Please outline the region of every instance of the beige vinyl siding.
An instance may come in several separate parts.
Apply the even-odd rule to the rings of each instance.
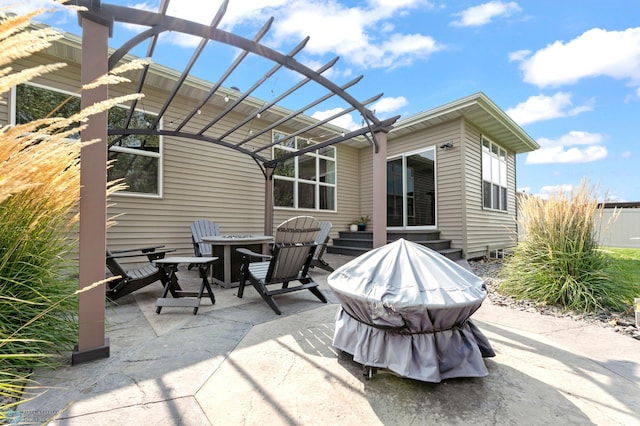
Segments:
[[[321,221],[325,220],[332,222],[331,238],[338,238],[338,231],[344,231],[348,230],[349,225],[352,220],[360,215],[360,197],[361,193],[358,188],[360,180],[359,160],[360,150],[343,144],[338,144],[336,147],[336,174],[337,208],[336,212],[316,210],[274,208],[274,232],[277,225],[285,220],[298,215],[310,215]]]
[[[11,123],[11,119],[9,115],[10,113],[10,107],[11,93],[7,92],[0,94],[0,126],[4,126]]]
[[[440,232],[440,239],[451,240],[451,248],[463,248],[464,240],[463,230],[464,226],[464,215],[462,202],[464,173],[463,160],[464,148],[462,144],[460,119],[436,126],[448,131],[440,133],[442,137],[435,142],[437,159],[437,228]],[[447,142],[453,142],[453,148],[445,150],[438,147]]]
[[[360,149],[360,156],[359,171],[361,178],[359,185],[360,190],[359,199],[359,204],[357,210],[352,217],[351,220],[357,219],[361,216],[369,216],[371,221],[369,226],[372,226],[375,221],[375,217],[373,214],[373,161],[374,149],[372,146],[368,146]],[[388,146],[392,145],[388,140]]]
[[[228,234],[262,234],[264,230],[264,209],[265,179],[260,167],[248,156],[228,148],[207,142],[169,137],[162,137],[162,196],[143,196],[121,193],[110,196],[107,218],[115,218],[116,223],[107,230],[107,247],[115,250],[142,246],[163,244],[176,250],[175,255],[191,255],[193,251],[189,226],[193,220],[204,218],[219,223],[222,232]],[[337,237],[338,231],[347,229],[349,222],[360,214],[359,167],[359,150],[345,145],[337,145],[337,207],[340,213],[303,210],[274,209],[274,226],[293,216],[307,214],[333,223],[332,237]],[[75,63],[58,71],[41,76],[33,82],[46,87],[77,93],[81,68]],[[163,118],[163,129],[172,129],[171,121],[180,122],[200,100],[178,95]],[[168,91],[145,87],[146,97],[138,102],[138,108],[150,113],[158,113],[168,95]],[[188,126],[200,128],[218,115],[226,105],[213,106],[208,103],[202,110],[202,114],[194,116]],[[215,125],[216,133],[221,134],[245,116],[227,115]],[[40,54],[19,63],[17,69],[52,62],[56,59]],[[110,86],[109,93],[111,97],[136,92],[132,84]],[[240,130],[227,139],[232,142],[239,142],[245,135]],[[252,125],[261,130],[267,123],[255,119]],[[260,137],[264,143],[270,142],[272,133],[268,132]],[[282,128],[287,133],[292,129]],[[245,148],[252,149],[249,143]],[[130,263],[138,261],[131,258]]]
[[[145,244],[163,244],[176,249],[176,255],[189,255],[193,253],[189,224],[198,219],[208,219],[218,223],[223,234],[253,233],[262,235],[264,227],[264,176],[256,163],[248,156],[209,142],[163,137],[162,198],[154,198],[116,194],[110,198],[117,204],[108,210],[110,215],[124,213],[118,220],[118,224],[108,230],[107,243],[110,248],[123,248]],[[193,108],[194,100],[179,98],[168,112],[168,117],[180,118]],[[167,93],[159,93],[157,98],[148,94],[144,101],[147,112],[159,111],[160,105],[156,99],[164,99]],[[198,125],[205,124],[220,112],[209,109],[192,120]],[[215,125],[221,133],[236,122],[225,119]],[[164,129],[172,129],[168,119],[164,119]],[[265,134],[264,138],[271,138]]]
[[[465,250],[465,257],[470,258],[479,257],[488,255],[490,250],[502,249],[513,246],[516,231],[515,222],[515,155],[511,152],[507,152],[507,182],[508,196],[506,212],[482,209],[482,200],[481,132],[471,124],[465,122],[466,178],[465,183],[466,187],[467,239]],[[500,146],[500,140],[491,140]]]
[[[45,86],[54,88],[62,91],[79,94],[80,86],[80,68],[79,64],[67,63],[68,64],[55,72],[43,74],[42,76],[36,77],[30,80],[31,83],[39,84]],[[17,71],[45,64],[65,62],[58,59],[42,54],[34,54],[27,58],[22,59],[11,64],[12,68]]]
[[[461,201],[461,185],[464,170],[461,166],[460,133],[460,122],[456,120],[437,125],[421,131],[395,138],[392,131],[389,135],[389,139],[387,156],[391,158],[409,152],[415,152],[424,148],[435,147],[436,163],[436,202],[437,214],[436,227],[441,233],[441,237],[452,240],[452,247],[461,247],[463,242],[462,227],[463,217]],[[372,208],[372,188],[368,191],[363,188],[363,205],[368,206],[369,212]],[[455,148],[448,150],[443,150],[438,147],[447,142],[453,143]],[[364,163],[371,164],[372,158],[370,154]],[[371,166],[369,166],[368,178],[372,180],[371,171]],[[367,170],[363,166],[363,171]]]
[[[163,244],[178,249],[178,254],[193,254],[189,224],[197,219],[209,219],[218,223],[223,233],[247,233],[262,234],[264,209],[264,178],[257,165],[247,157],[209,143],[196,141],[181,141],[165,137],[164,144],[164,191],[162,199],[148,199],[140,197],[114,195],[112,199],[118,205],[109,209],[109,213],[127,212],[118,219],[119,224],[109,230],[107,243],[111,247],[136,246],[149,239],[154,244]]]

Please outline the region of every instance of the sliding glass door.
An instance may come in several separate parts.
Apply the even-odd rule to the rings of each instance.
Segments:
[[[387,224],[389,228],[436,227],[436,188],[435,165],[435,148],[431,147],[418,152],[410,153],[387,160]]]

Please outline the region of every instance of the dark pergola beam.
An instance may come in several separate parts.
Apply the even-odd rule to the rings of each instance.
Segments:
[[[288,138],[293,138],[299,135],[307,132],[327,123],[353,111],[356,108],[350,107],[322,120],[318,120],[318,121],[308,126],[293,133],[288,135]],[[253,151],[255,153],[262,151],[271,147],[279,144],[279,142],[274,142]],[[365,105],[374,101],[380,98],[383,94],[379,94],[368,100],[364,102]]]
[[[179,18],[142,10],[113,5],[105,4],[98,9],[94,9],[91,0],[76,0],[72,3],[87,7],[90,11],[81,13],[89,13],[96,19],[101,19],[147,26],[166,25],[168,30],[175,31],[217,41],[255,54],[266,58],[313,80],[333,92],[356,109],[365,117],[374,123],[379,121],[372,112],[362,107],[360,102],[333,82],[292,58],[261,44],[222,30]]]
[[[226,80],[248,55],[249,51],[242,51],[242,53],[237,57],[207,94],[201,101],[185,118],[177,127],[177,130],[181,130],[197,113],[211,98],[219,89]],[[257,33],[253,40],[258,43],[263,38],[271,27],[274,18],[270,18]]]
[[[112,54],[109,56],[108,68],[110,72],[123,57],[135,47],[147,39],[152,37],[152,46],[155,46],[155,42],[159,34],[167,30],[166,28],[157,26],[148,29],[138,34],[126,42]],[[152,48],[151,52],[147,51],[147,57],[150,57],[149,53],[154,53]]]
[[[154,129],[131,129],[108,129],[108,135],[111,136],[115,135],[122,136],[134,135],[157,136],[167,136],[179,138],[196,140],[208,142],[224,147],[232,149],[249,156],[262,163],[263,163],[269,160],[262,157],[244,148],[239,148],[234,144],[225,141],[220,139],[204,135],[200,135],[172,130]]]
[[[370,127],[365,127],[344,134],[323,142],[318,143],[299,150],[282,155],[275,159],[266,161],[263,166],[266,167],[276,167],[279,163],[294,157],[306,154],[306,153],[318,150],[345,141],[363,136],[367,139],[367,134],[373,129]],[[381,121],[377,124],[373,130],[375,132],[388,132],[394,123],[398,120],[400,115]]]
[[[312,80],[310,78],[306,78],[293,86],[271,101],[265,104],[251,115],[248,116],[231,129],[220,136],[220,139],[224,139],[255,118],[259,114],[265,111],[275,104],[293,93]],[[339,60],[339,56],[335,58],[316,71],[321,73],[332,67]]]
[[[172,91],[159,111],[154,121],[150,127],[154,129],[157,128],[160,120],[179,91],[187,77],[189,76],[191,70],[207,44],[209,40],[205,39],[201,39],[201,40],[184,69],[181,75],[178,79]],[[213,19],[210,25],[211,28],[216,28],[219,24],[224,16],[228,2],[228,0],[224,0]]]
[[[297,116],[302,114],[307,110],[337,95],[331,92],[323,96],[284,117],[268,126],[269,127],[264,128],[250,137],[245,139],[237,144],[238,147],[248,142],[290,120]],[[347,88],[354,85],[362,79],[361,75],[342,86],[343,88]]]
[[[198,132],[198,134],[202,134],[214,125],[225,116],[245,99],[255,90],[271,77],[275,73],[282,68],[283,64],[277,64],[269,70],[247,90],[240,96],[236,99],[223,111],[219,115],[213,119]],[[304,48],[310,38],[307,37],[294,47],[287,57],[293,59],[293,56],[298,53]]]
[[[108,66],[109,72],[113,69],[119,61],[122,56],[131,50],[134,46],[138,44],[136,36],[127,42],[109,57]],[[152,57],[156,47],[159,35],[161,31],[156,31],[160,29],[156,27],[140,34],[140,36],[144,35],[144,37],[140,37],[140,42],[148,37],[152,37],[147,50],[147,57]],[[143,68],[136,87],[136,93],[141,93],[148,73],[150,64],[146,64]],[[134,99],[131,103],[124,127],[128,128],[130,124],[137,106],[138,99]],[[170,0],[162,0],[159,10],[160,13],[166,13]],[[120,137],[110,143],[109,147],[117,143],[122,139]]]

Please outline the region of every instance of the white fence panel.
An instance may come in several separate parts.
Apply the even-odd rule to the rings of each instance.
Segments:
[[[605,208],[603,212],[602,229],[600,233],[599,244],[603,246],[630,248],[640,248],[640,208],[623,208],[617,210],[618,217],[615,221],[609,222],[614,213],[614,209]]]

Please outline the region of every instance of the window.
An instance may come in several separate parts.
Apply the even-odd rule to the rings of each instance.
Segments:
[[[117,137],[110,136],[108,158],[115,161],[108,171],[108,180],[123,178],[128,188],[119,193],[161,196],[160,176],[162,138],[158,136],[129,135],[116,142]],[[54,117],[67,117],[80,111],[80,100],[79,96],[30,84],[21,84],[16,87],[15,116],[15,124],[21,124],[47,116],[50,112],[55,110]],[[108,128],[123,128],[129,109],[122,107],[114,107],[108,111]],[[135,111],[132,117],[130,127],[135,128],[142,128],[146,127],[155,120],[155,115],[139,111]],[[73,138],[79,138],[78,134]]]
[[[482,171],[483,193],[483,208],[488,209],[507,211],[507,155],[506,150],[482,136]]]
[[[330,146],[285,160],[277,165],[274,171],[274,189],[273,193],[274,199],[274,206],[288,208],[320,210],[327,210],[336,211],[336,158],[335,147]],[[274,160],[284,155],[313,145],[313,142],[308,139],[297,137],[293,138],[282,132],[274,131],[272,136],[274,145],[272,153]]]
[[[115,162],[108,170],[108,180],[123,178],[128,187],[123,192],[134,194],[154,195],[161,196],[161,145],[162,137],[155,135],[128,135],[119,140],[114,136],[109,136],[109,146],[108,159]],[[120,107],[116,107],[109,110],[108,124],[109,128],[122,128],[130,110]],[[155,116],[139,111],[134,111],[129,128],[146,128],[155,120]]]
[[[405,153],[400,157],[387,160],[387,226],[392,227],[431,227],[436,225],[436,156],[434,147],[428,147],[420,151]]]

